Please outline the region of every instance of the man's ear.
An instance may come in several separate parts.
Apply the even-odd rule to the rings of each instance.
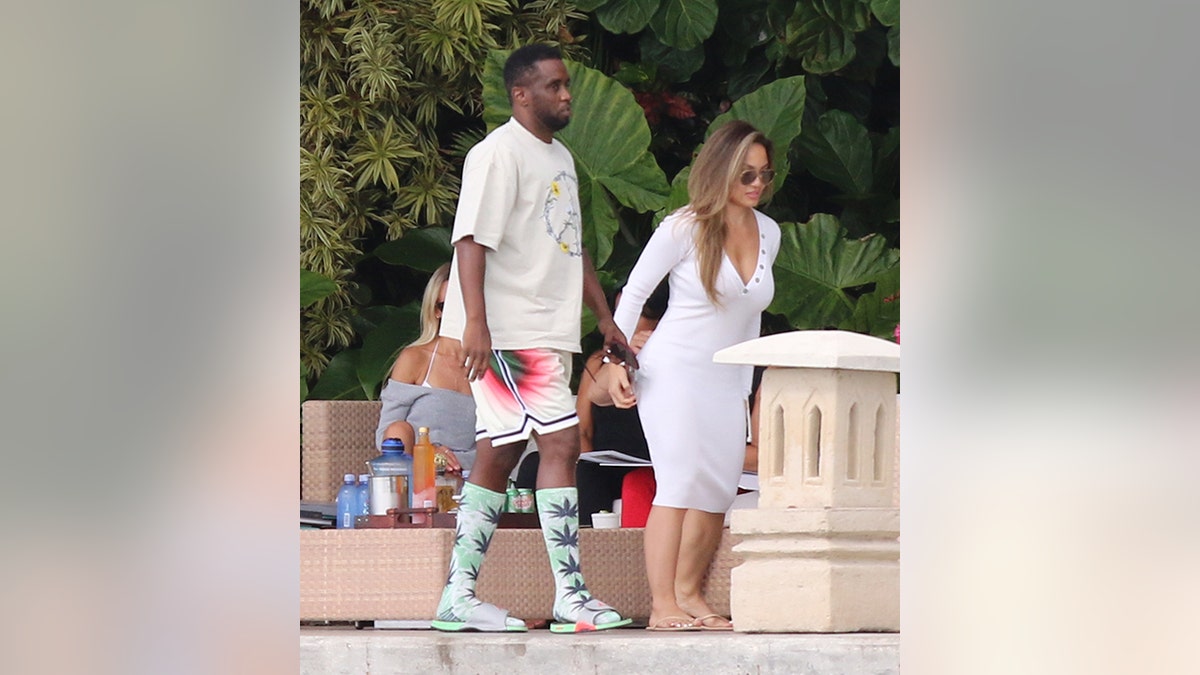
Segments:
[[[527,104],[528,96],[525,88],[520,85],[515,85],[511,90],[510,98],[514,108],[519,105],[523,106]]]

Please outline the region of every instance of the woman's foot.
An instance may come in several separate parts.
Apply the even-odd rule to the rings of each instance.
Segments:
[[[692,631],[701,630],[693,618],[685,614],[673,615],[656,618],[652,616],[649,621],[646,629],[652,631]]]
[[[716,613],[705,614],[694,618],[695,623],[701,630],[724,631],[733,631],[733,625],[730,620]]]
[[[712,611],[702,598],[697,597],[678,602],[678,607],[693,618],[697,627],[706,630],[732,630],[733,626],[730,620]]]
[[[679,606],[672,606],[656,605],[652,603],[648,626],[649,630],[700,630],[693,617],[687,610]]]

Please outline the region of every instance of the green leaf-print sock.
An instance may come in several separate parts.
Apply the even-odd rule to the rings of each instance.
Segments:
[[[578,511],[578,493],[575,487],[537,489],[536,501],[543,534],[556,584],[553,618],[562,623],[581,623],[600,626],[623,620],[616,611],[593,597],[587,589],[580,567]]]
[[[466,621],[474,609],[482,603],[475,598],[475,587],[480,568],[494,532],[499,522],[507,496],[467,482],[463,487],[457,518],[456,538],[452,550],[449,573],[437,611],[438,619],[444,621]]]

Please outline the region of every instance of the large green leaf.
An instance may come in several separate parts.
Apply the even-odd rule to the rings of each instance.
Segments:
[[[830,110],[821,116],[816,124],[805,129],[798,145],[799,155],[805,166],[814,176],[838,187],[844,194],[856,198],[864,198],[871,191],[873,184],[873,149],[867,130],[849,113],[839,110]]]
[[[609,0],[575,0],[574,4],[580,11],[589,12],[594,10],[607,3]],[[611,0],[613,2],[620,2],[623,0]]]
[[[326,297],[338,291],[337,283],[327,277],[305,269],[300,269],[300,308],[305,308]]]
[[[824,0],[820,2],[798,2],[785,27],[785,38],[792,54],[801,58],[801,64],[806,72],[821,74],[835,72],[850,63],[855,55],[854,34],[865,29],[869,24],[870,13],[868,7],[857,0]]]
[[[859,240],[844,240],[841,227],[834,215],[816,214],[807,224],[783,224],[781,248],[774,267],[776,293],[768,311],[786,316],[796,329],[821,329],[840,326],[853,317],[860,288],[875,282],[898,265],[899,251],[888,248],[883,237],[872,236]]]
[[[748,122],[765,134],[775,144],[774,167],[777,173],[774,186],[777,192],[786,180],[789,169],[787,151],[795,137],[801,133],[801,122],[805,106],[806,92],[804,76],[795,76],[774,81],[741,98],[732,105],[730,110],[714,119],[707,130],[706,137],[729,120],[738,119]]]
[[[351,322],[356,335],[366,335],[375,330],[381,325],[394,318],[403,314],[404,308],[392,305],[373,305],[375,306],[364,307],[352,317]]]
[[[453,251],[450,241],[451,237],[451,229],[447,227],[428,227],[420,229],[406,231],[402,238],[381,244],[373,251],[373,255],[389,264],[406,266],[426,272],[433,272],[437,267],[451,259]]]
[[[749,49],[777,39],[771,25],[769,5],[761,0],[720,0],[718,29],[728,38],[727,46],[722,57],[727,65],[736,65],[744,61],[746,53]]]
[[[661,207],[670,189],[664,174],[649,150],[651,135],[643,111],[629,91],[614,79],[578,63],[567,61],[567,66],[571,79],[573,119],[556,136],[571,152],[575,160],[585,227],[584,240],[595,265],[599,267],[608,259],[619,222],[608,197],[640,212],[655,211]],[[502,73],[506,52],[495,50],[489,53],[484,73],[484,117],[489,129],[505,122],[512,112],[502,81]]]
[[[363,388],[373,396],[376,386],[382,381],[401,349],[420,335],[420,302],[413,302],[406,305],[365,336],[356,368],[358,379]]]
[[[579,180],[579,195],[581,212],[586,215],[583,237],[583,245],[592,257],[594,265],[598,267],[611,255],[615,233],[619,230],[619,220],[606,191],[602,185],[580,171]]]
[[[852,317],[843,323],[839,328],[891,340],[894,336],[895,327],[900,323],[900,267],[899,264],[877,277],[875,290],[864,295],[858,299]]]
[[[893,65],[900,67],[900,25],[889,28],[888,34],[888,56]]]
[[[508,121],[512,113],[511,103],[508,98],[508,94],[503,82],[503,67],[512,50],[489,50],[484,67],[482,100],[484,104],[483,119],[489,132]],[[573,111],[577,104],[573,103]]]
[[[747,95],[756,89],[772,69],[772,64],[763,54],[757,54],[752,58],[748,59],[742,64],[729,67],[728,95],[735,100]]]
[[[715,27],[718,11],[716,0],[663,0],[661,5],[650,21],[651,28],[662,42],[682,50],[689,50],[699,46],[712,34]]]
[[[640,56],[644,64],[651,64],[664,82],[677,83],[686,81],[703,66],[705,58],[703,45],[685,50],[674,48],[661,42],[651,30],[642,33],[639,43]]]
[[[900,20],[900,4],[899,0],[870,0],[870,6],[872,13],[876,16],[883,25],[891,27],[898,25]]]
[[[873,170],[874,172],[873,189],[879,192],[886,192],[893,197],[898,190],[899,173],[900,171],[899,160],[900,138],[899,127],[893,127],[886,134],[872,136],[875,155]]]
[[[340,352],[333,357],[325,369],[316,385],[309,392],[307,398],[317,400],[366,400],[370,398],[369,394],[363,387],[357,375],[357,364],[360,353],[358,349],[348,349]]]
[[[668,215],[689,202],[688,183],[691,166],[685,167],[676,175],[671,184],[671,191],[664,206],[656,212],[654,220],[655,228]]]
[[[660,0],[619,0],[611,2],[595,11],[595,15],[597,19],[604,28],[614,33],[623,33],[634,34],[645,28],[659,6]]]

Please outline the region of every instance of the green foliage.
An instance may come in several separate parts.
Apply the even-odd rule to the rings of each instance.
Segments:
[[[651,20],[650,24],[656,34],[663,43],[681,50],[689,50],[698,46],[713,33],[718,13],[716,0],[662,0],[661,5]]]
[[[560,43],[567,54],[582,53],[570,29],[584,19],[572,3],[559,1],[461,0],[406,2],[399,0],[301,0],[301,160],[301,267],[336,283],[335,290],[301,306],[301,359],[307,379],[320,379],[309,395],[337,397],[374,394],[359,381],[357,388],[345,384],[358,367],[374,368],[375,363],[351,364],[341,354],[381,341],[361,332],[360,311],[372,304],[405,304],[419,294],[420,283],[397,284],[383,261],[422,271],[432,270],[433,241],[418,234],[430,227],[443,232],[450,223],[458,194],[461,165],[460,139],[478,130],[483,62],[489,50],[534,42]],[[410,253],[384,249],[378,257],[363,254],[387,241],[406,241],[414,247]]]
[[[607,3],[596,11],[596,16],[601,25],[606,29],[614,33],[635,33],[646,27],[658,7],[660,0],[614,0]]]
[[[793,56],[799,56],[804,70],[813,73],[831,73],[848,65],[856,54],[854,35],[867,27],[869,20],[869,9],[858,0],[824,0],[796,3],[795,9],[786,26],[788,43]]]
[[[768,311],[784,315],[795,329],[852,328],[860,296],[877,289],[871,287],[883,280],[895,279],[898,293],[899,250],[887,248],[886,241],[874,235],[858,240],[847,240],[836,217],[826,214],[818,214],[805,224],[782,224],[783,234],[780,252],[774,268],[776,292]],[[873,316],[862,316],[862,325],[875,325],[880,322]]]
[[[308,307],[317,301],[338,291],[338,285],[328,278],[301,268],[300,273],[300,308]]]
[[[817,125],[806,130],[797,149],[804,165],[813,175],[834,185],[847,195],[860,198],[869,194],[873,185],[873,148],[866,128],[850,114],[839,110],[830,110],[820,117]]]
[[[452,255],[451,230],[447,227],[432,227],[409,232],[403,238],[382,244],[372,253],[388,264],[408,267],[430,273],[443,263],[449,261]]]

